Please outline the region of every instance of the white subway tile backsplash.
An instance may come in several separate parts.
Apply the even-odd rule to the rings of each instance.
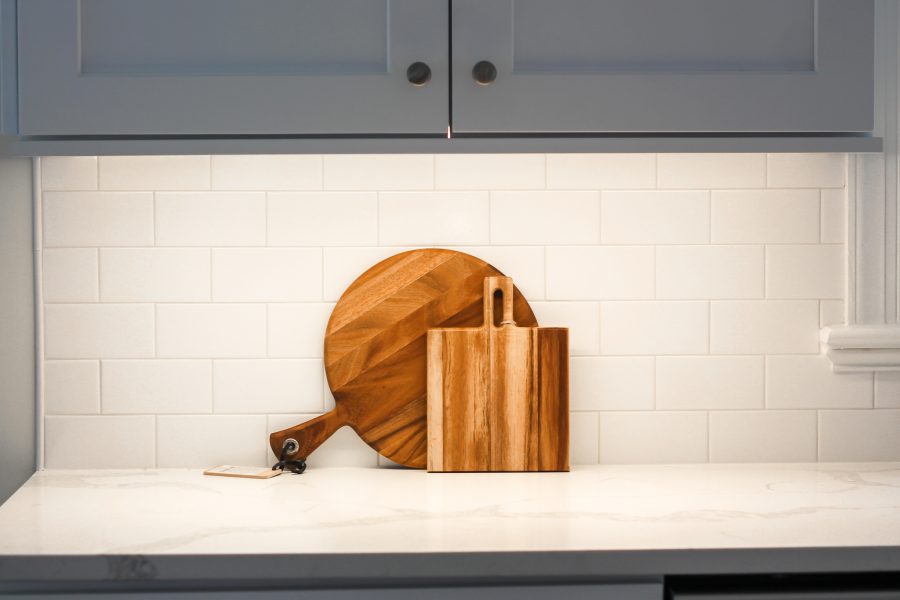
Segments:
[[[105,469],[128,468],[150,468],[155,467],[154,416],[46,416],[45,421],[45,466],[52,469]]]
[[[105,248],[100,250],[100,299],[105,302],[157,302],[210,301],[210,250],[203,248]]]
[[[217,190],[316,190],[323,188],[323,162],[321,156],[313,155],[213,155],[211,159],[211,188]]]
[[[685,410],[702,409],[707,410],[760,409],[764,408],[764,390],[765,370],[763,356],[661,356],[656,359],[656,408],[667,410]]]
[[[448,190],[481,190],[502,189],[507,190],[543,188],[545,184],[545,156],[541,154],[441,154],[435,156],[435,185],[437,189]]]
[[[152,357],[154,353],[154,313],[152,304],[47,304],[44,309],[44,329],[45,357],[49,359],[110,358],[133,358]]]
[[[708,302],[675,301],[663,302],[648,301],[644,302],[601,302],[601,353],[605,355],[654,355],[705,354],[708,350]]]
[[[44,301],[49,303],[70,302],[96,302],[98,298],[98,261],[97,250],[93,248],[72,248],[70,249],[48,249],[44,251],[42,256],[43,296]]]
[[[99,188],[105,190],[202,190],[210,188],[210,157],[199,155],[167,156],[148,156],[99,156]]]
[[[160,415],[157,419],[156,441],[157,457],[157,466],[161,468],[205,468],[225,464],[263,467],[271,463],[268,448],[265,415]]]
[[[98,162],[96,156],[68,157],[56,157],[50,156],[40,158],[41,190],[46,191],[59,191],[96,190],[98,186]]]
[[[710,462],[815,462],[817,454],[817,428],[815,411],[724,411],[710,413],[709,431],[710,439]]]
[[[256,246],[266,244],[266,198],[263,192],[163,192],[155,194],[156,233],[156,244],[162,246]]]
[[[379,196],[379,240],[381,245],[415,245],[486,244],[489,240],[490,211],[487,192],[381,192]]]
[[[847,196],[846,188],[839,188],[835,189],[821,189],[820,208],[820,243],[844,244],[847,236]]]
[[[575,357],[570,360],[570,408],[574,411],[645,411],[654,409],[654,357]],[[579,419],[581,415],[574,415],[573,419]]]
[[[96,414],[100,412],[100,371],[99,362],[95,360],[49,360],[44,363],[43,383],[44,405],[45,413],[49,415],[74,414]]]
[[[836,374],[832,372],[830,360],[822,354],[809,356],[766,356],[766,407],[774,408],[871,408],[873,404],[873,377],[871,373],[850,373]]]
[[[712,244],[752,244],[815,243],[819,242],[819,190],[798,189],[794,190],[728,190],[712,192],[711,239]]]
[[[818,301],[792,301],[770,300],[766,301],[712,301],[710,308],[710,352],[714,354],[791,354],[816,353],[818,349]]]
[[[766,247],[766,296],[770,298],[829,298],[838,299],[843,297],[845,281],[844,272],[845,254],[843,245],[778,245]]]
[[[768,155],[768,187],[803,188],[838,188],[844,186],[846,173],[846,154],[801,154],[780,153]]]
[[[102,365],[102,386],[103,412],[107,414],[206,413],[212,412],[212,365],[210,360],[103,360]]]
[[[212,250],[212,297],[215,302],[279,302],[322,301],[322,250],[317,248],[222,248]]]
[[[577,418],[571,419],[569,444],[571,465],[597,464],[599,451],[599,421],[597,413],[586,412],[579,414]]]
[[[874,404],[876,408],[900,408],[900,372],[875,372],[874,389]]]
[[[672,153],[658,155],[658,179],[657,183],[660,188],[685,188],[689,189],[724,188],[761,188],[766,186],[766,157],[762,154],[720,153],[704,154],[685,154]]]
[[[268,194],[268,244],[276,246],[373,245],[378,244],[378,205],[377,194],[373,192],[273,192]]]
[[[245,358],[266,357],[266,306],[262,304],[159,304],[157,308],[157,356],[167,358]]]
[[[837,325],[845,323],[845,308],[843,300],[820,300],[820,327],[824,327],[833,325]]]
[[[600,192],[576,191],[520,191],[516,192],[492,192],[490,204],[490,239],[492,244],[595,244],[600,242]]]
[[[875,461],[900,461],[900,410],[882,409],[873,410],[819,410],[819,460],[829,462]]]
[[[713,299],[762,298],[764,294],[764,247],[747,245],[729,246],[712,245],[708,246],[657,246],[656,251],[656,297],[662,299]]]
[[[153,194],[148,192],[44,192],[43,197],[43,242],[45,248],[56,247],[135,246],[153,245],[154,235]]]
[[[569,329],[568,336],[569,353],[574,356],[581,355],[598,355],[600,350],[600,342],[599,337],[600,329],[599,316],[600,318],[599,304],[594,302],[535,302],[531,301],[530,305],[541,327],[565,327]]]
[[[553,189],[639,189],[656,187],[656,157],[651,154],[549,154],[547,158],[547,187]]]
[[[601,239],[603,244],[704,244],[709,242],[710,203],[708,191],[606,191],[602,193],[601,210]]]
[[[703,412],[609,412],[600,414],[600,464],[685,463],[708,462],[707,435],[707,414]]]
[[[327,322],[334,306],[330,303],[298,303],[296,304],[273,304],[268,306],[268,356],[280,358],[321,358],[323,354],[323,343]]]
[[[400,155],[324,155],[324,188],[330,190],[434,190],[434,156],[425,154],[402,154]]]
[[[260,360],[216,360],[213,367],[214,397],[214,412],[247,414],[270,413],[317,412],[323,408],[322,375],[322,363],[320,359],[264,359]]]
[[[547,248],[546,267],[547,298],[553,300],[579,300],[650,299],[654,298],[654,248],[649,246],[601,246],[573,247],[561,246]]]
[[[456,246],[454,250],[469,254],[487,262],[508,276],[513,277],[515,286],[522,292],[529,301],[545,299],[545,253],[544,248],[537,246]]]

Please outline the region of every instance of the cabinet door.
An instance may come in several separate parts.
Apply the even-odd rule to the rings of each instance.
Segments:
[[[869,0],[531,0],[452,0],[453,95],[452,126],[457,133],[626,132],[850,132],[871,130],[873,117],[873,2]],[[485,86],[474,81],[473,65],[487,60],[496,66],[496,79]]]
[[[449,97],[448,66],[448,8],[446,0],[19,0],[18,5],[20,135],[117,135],[446,134]],[[431,67],[431,80],[415,87],[406,79],[409,64],[420,61]]]

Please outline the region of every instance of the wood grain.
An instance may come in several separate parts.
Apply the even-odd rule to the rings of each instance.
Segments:
[[[486,262],[465,253],[440,249],[422,249],[397,254],[373,266],[349,286],[338,302],[327,325],[324,344],[324,360],[327,379],[336,403],[333,410],[308,422],[270,434],[270,446],[277,457],[285,440],[293,438],[301,448],[292,456],[306,458],[339,427],[350,426],[375,450],[390,460],[409,467],[422,468],[426,467],[427,439],[426,404],[426,337],[429,329],[435,327],[474,327],[482,325],[484,277],[503,275]],[[513,312],[524,325],[537,325],[533,312],[522,294],[516,289],[513,296]]]
[[[509,277],[487,277],[484,281],[484,319],[480,328],[430,329],[427,340],[428,376],[428,449],[428,471],[568,471],[568,330],[564,328],[517,327],[513,317],[513,282]],[[502,318],[495,317],[495,304],[502,305]]]

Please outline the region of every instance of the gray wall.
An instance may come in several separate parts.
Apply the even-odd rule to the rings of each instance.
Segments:
[[[35,471],[35,365],[32,186],[32,160],[27,158],[0,159],[0,503],[4,500]]]

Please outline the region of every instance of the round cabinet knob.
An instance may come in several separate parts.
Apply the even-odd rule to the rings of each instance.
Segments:
[[[414,62],[408,67],[406,75],[409,82],[415,86],[424,86],[431,78],[431,69],[425,62]]]
[[[498,72],[494,64],[489,61],[483,61],[476,62],[472,70],[473,79],[480,85],[488,85],[496,80]]]

